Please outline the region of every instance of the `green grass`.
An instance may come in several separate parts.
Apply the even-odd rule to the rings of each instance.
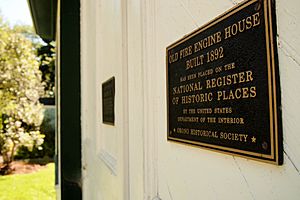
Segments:
[[[12,175],[4,176],[0,176],[0,200],[55,200],[54,174],[54,164],[50,163],[45,168],[40,170],[40,171],[29,174]]]

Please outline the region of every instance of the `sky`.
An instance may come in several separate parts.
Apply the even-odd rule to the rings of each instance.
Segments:
[[[28,5],[27,0],[0,0],[0,12],[4,19],[10,23],[10,25],[20,24],[33,25]]]

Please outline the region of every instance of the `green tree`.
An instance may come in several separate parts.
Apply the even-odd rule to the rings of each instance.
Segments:
[[[20,145],[25,146],[31,149],[35,146],[40,146],[43,142],[43,136],[39,131],[39,127],[43,119],[43,107],[39,102],[39,98],[43,93],[43,86],[41,82],[41,73],[39,69],[39,64],[34,47],[31,40],[25,37],[23,29],[14,29],[12,28],[0,18],[0,103],[0,115],[2,118],[2,128],[0,134],[0,148],[4,161],[8,166],[13,161],[13,157],[15,152]]]
[[[33,47],[37,50],[38,60],[40,65],[39,68],[42,72],[42,81],[44,88],[44,94],[41,96],[44,98],[54,98],[55,90],[55,61],[56,57],[55,50],[55,42],[50,42],[48,41],[44,42],[38,35],[34,33],[34,30],[32,26],[26,25],[16,25],[13,27],[13,31],[20,33],[32,42]]]
[[[55,92],[55,61],[56,57],[55,52],[55,44],[56,43],[52,42],[51,43],[47,43],[47,45],[44,45],[38,48],[38,53],[40,60],[40,66],[39,68],[42,72],[42,82],[44,86],[44,93],[43,97],[50,98],[54,98]]]

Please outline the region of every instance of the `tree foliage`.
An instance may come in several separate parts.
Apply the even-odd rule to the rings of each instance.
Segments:
[[[55,61],[56,57],[55,50],[55,42],[51,42],[47,41],[46,42],[42,42],[41,38],[34,33],[33,27],[26,25],[15,25],[13,29],[14,29],[14,31],[22,34],[23,35],[32,42],[33,47],[37,50],[37,53],[39,61],[40,66],[39,68],[42,72],[42,81],[44,88],[44,94],[41,96],[44,98],[54,98],[55,90]]]
[[[0,103],[0,115],[2,119],[2,128],[0,134],[0,149],[5,162],[9,163],[12,161],[15,150],[22,145],[31,149],[35,146],[40,146],[43,142],[43,136],[39,131],[39,126],[42,122],[43,118],[43,107],[39,102],[39,98],[43,93],[43,86],[41,82],[41,74],[35,48],[31,40],[24,35],[24,29],[20,28],[21,27],[12,28],[0,18]]]
[[[42,72],[42,80],[44,87],[44,93],[43,97],[48,98],[54,98],[55,90],[55,58],[56,60],[55,51],[55,43],[49,43],[46,45],[42,46],[39,48],[38,49],[38,53],[40,60],[40,66],[39,68]]]

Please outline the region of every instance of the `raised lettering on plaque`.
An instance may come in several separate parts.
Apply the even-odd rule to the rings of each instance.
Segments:
[[[115,101],[115,79],[113,76],[112,78],[102,84],[102,110],[103,116],[102,114],[103,122],[103,123],[111,125],[114,125],[115,119],[114,107]]]
[[[274,0],[246,0],[202,27],[169,46],[166,51],[167,72],[168,140],[200,146],[206,148],[280,165],[283,161],[280,88],[279,81],[276,39],[276,25]]]

